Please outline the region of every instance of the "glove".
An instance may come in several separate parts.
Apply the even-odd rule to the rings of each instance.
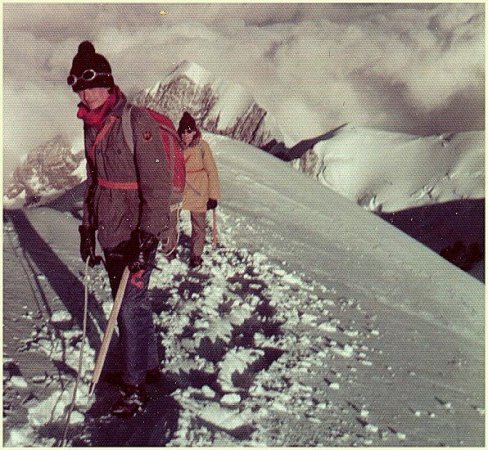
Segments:
[[[216,199],[212,199],[210,198],[207,203],[207,210],[214,209],[217,207],[218,203]]]
[[[89,266],[92,267],[101,263],[101,257],[96,255],[95,252],[96,245],[95,238],[95,230],[89,226],[83,225],[79,225],[80,241],[80,254],[84,263],[89,257]]]
[[[143,230],[139,230],[136,234],[136,242],[138,243],[137,252],[129,263],[129,269],[132,273],[147,269],[151,265],[149,260],[153,251],[155,251],[158,245],[158,239],[154,235]]]

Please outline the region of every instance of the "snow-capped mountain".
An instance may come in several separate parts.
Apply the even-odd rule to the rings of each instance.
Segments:
[[[184,61],[178,65],[172,73],[164,80],[152,87],[136,94],[132,100],[135,104],[148,107],[168,115],[177,126],[184,110],[190,112],[201,128],[212,133],[224,135],[240,141],[261,147],[274,140],[281,142],[285,139],[278,125],[265,109],[255,101],[253,97],[244,87],[220,78],[195,63]]]
[[[436,136],[423,137],[365,127],[346,125],[316,143],[298,159],[293,162],[294,167],[312,176],[342,195],[369,210],[379,212],[393,212],[415,207],[465,199],[479,199],[485,197],[485,188],[484,131],[478,131]]]
[[[4,207],[10,207],[29,206],[33,204],[43,204],[48,201],[79,184],[86,177],[85,173],[83,145],[79,142],[72,146],[65,137],[59,135],[33,149],[13,172],[11,179],[4,191]]]
[[[424,137],[347,124],[342,125],[321,135],[300,141],[290,148],[284,144],[287,140],[265,110],[241,87],[219,78],[197,65],[184,61],[165,80],[135,96],[134,103],[165,112],[177,125],[183,111],[191,112],[204,130],[216,135],[225,135],[238,145],[238,140],[256,146],[285,161],[293,161],[292,165],[362,207],[374,212],[435,251],[466,270],[480,261],[484,251],[484,131],[477,131]],[[66,139],[58,136],[36,148],[15,171],[9,184],[5,190],[4,207],[10,208],[44,204],[80,183],[86,177],[81,137],[71,146]],[[469,236],[465,230],[469,218]],[[289,124],[284,122],[283,129],[289,129]],[[413,227],[413,216],[419,217]]]

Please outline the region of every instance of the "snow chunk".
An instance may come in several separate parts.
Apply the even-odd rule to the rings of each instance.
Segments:
[[[83,423],[85,419],[84,415],[77,411],[72,411],[71,415],[70,416],[70,424],[78,424]]]
[[[247,410],[241,412],[220,407],[218,404],[210,404],[203,409],[198,415],[201,420],[219,429],[221,429],[231,434],[239,432],[246,428],[250,428],[252,423],[252,413]]]
[[[327,333],[332,333],[337,332],[337,328],[336,327],[333,323],[329,322],[324,322],[318,326],[319,330],[323,331]]]
[[[353,356],[354,352],[354,351],[353,347],[348,344],[345,344],[343,348],[336,347],[332,347],[332,351],[341,356],[345,358],[349,358]]]
[[[240,395],[236,394],[227,394],[222,397],[222,398],[220,402],[223,406],[235,406],[239,404],[241,400],[241,399]]]
[[[9,431],[10,435],[6,443],[5,442],[5,447],[31,447],[33,442],[35,441],[35,437],[34,430],[29,427],[22,427],[24,428],[12,429]]]
[[[30,409],[28,413],[29,422],[35,426],[41,426],[54,421],[62,420],[64,416],[66,407],[70,404],[72,397],[71,393],[66,390],[61,392],[55,392],[48,398],[35,407]]]
[[[40,403],[28,411],[28,419],[30,424],[34,426],[42,426],[46,424],[65,420],[65,415],[72,400],[72,388],[60,392],[58,391],[52,393],[50,397]],[[78,407],[89,407],[93,403],[94,399],[88,395],[88,386],[83,385],[79,385],[78,388],[76,403]],[[79,413],[73,412],[70,419],[71,423],[79,423],[83,421],[80,417],[83,414]]]
[[[274,411],[283,412],[285,413],[288,412],[288,408],[284,405],[283,404],[278,402],[274,402],[271,407]]]
[[[215,393],[209,386],[205,385],[201,388],[202,395],[206,398],[211,399],[212,399],[215,397]]]
[[[71,315],[68,311],[64,310],[57,310],[59,311],[54,311],[51,317],[51,321],[53,324],[70,322],[72,320],[72,316]]]
[[[372,433],[377,433],[378,431],[378,426],[372,425],[373,424],[368,424],[365,426],[365,430]]]
[[[13,376],[10,378],[10,382],[12,385],[13,386],[17,388],[27,388],[28,386],[28,384],[25,379],[21,376]]]
[[[252,349],[233,349],[227,353],[224,360],[219,363],[220,370],[218,379],[224,391],[235,391],[236,389],[233,383],[233,376],[236,372],[242,375],[251,364],[264,355],[264,351]]]

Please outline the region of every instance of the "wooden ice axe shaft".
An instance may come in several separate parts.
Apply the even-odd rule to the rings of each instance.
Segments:
[[[116,295],[116,296],[108,321],[100,349],[95,366],[89,391],[90,396],[93,392],[96,384],[98,383],[100,375],[102,371],[113,332],[116,324],[122,301],[126,288],[130,273],[128,267],[125,267]]]
[[[212,246],[214,250],[217,246],[218,241],[217,236],[217,225],[216,210],[215,208],[212,210],[213,214],[212,216],[213,218],[212,240]]]

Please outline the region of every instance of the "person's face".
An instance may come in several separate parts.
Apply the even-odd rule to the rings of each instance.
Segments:
[[[104,104],[108,98],[110,94],[109,93],[109,88],[101,87],[94,87],[96,88],[85,89],[78,92],[78,94],[82,102],[91,110],[95,109]]]
[[[189,145],[193,140],[195,135],[196,135],[196,130],[183,130],[182,135],[182,139],[185,144],[185,145]]]

